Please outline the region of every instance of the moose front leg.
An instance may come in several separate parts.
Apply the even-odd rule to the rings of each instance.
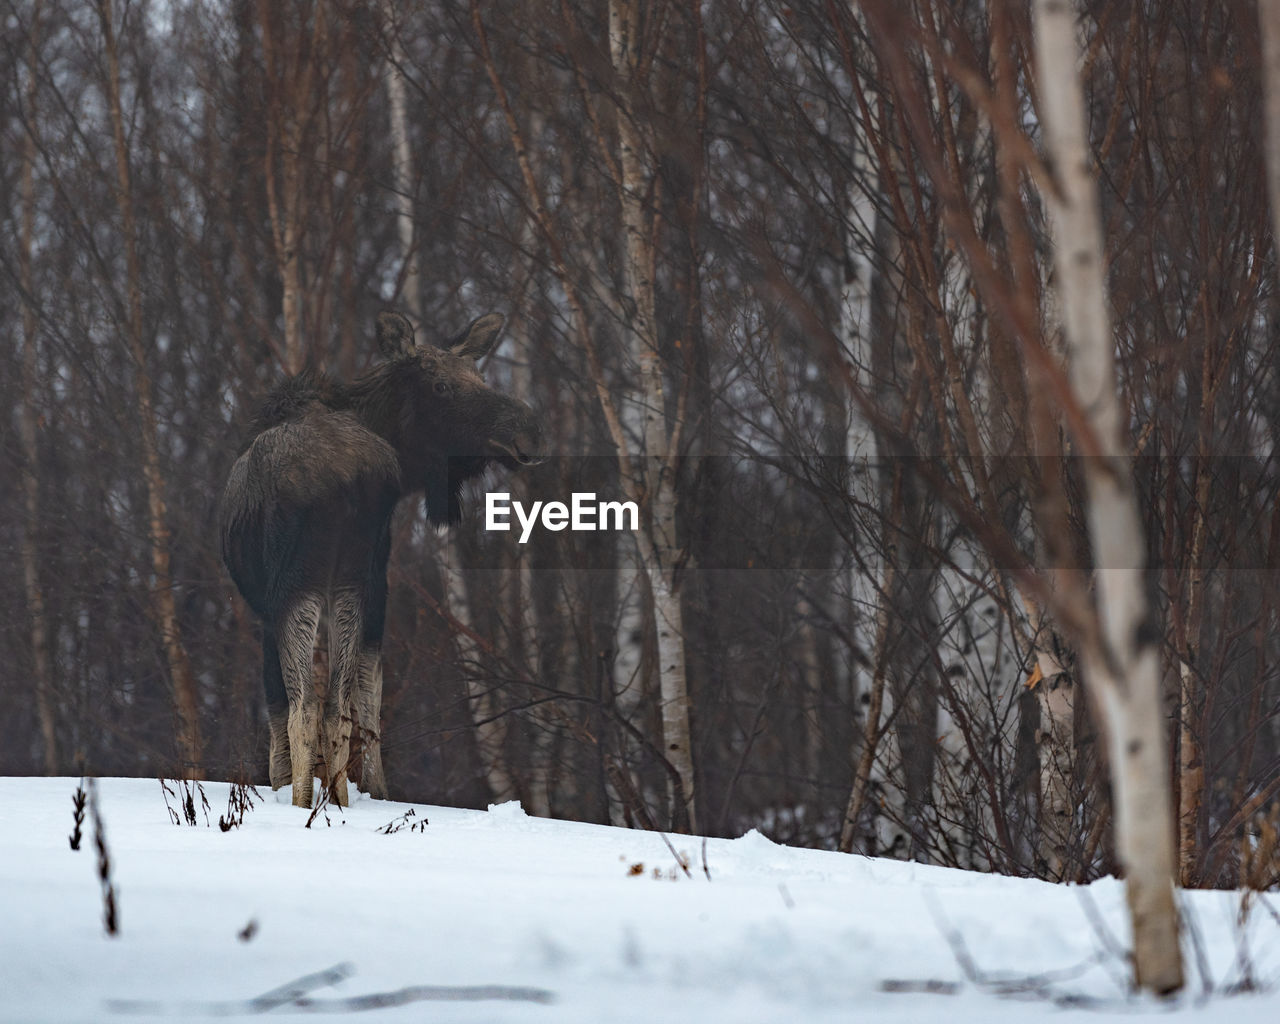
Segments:
[[[330,677],[325,706],[324,721],[325,756],[329,771],[330,798],[340,806],[348,806],[347,778],[353,717],[352,695],[357,683],[362,629],[362,613],[360,595],[353,590],[342,590],[332,595],[329,610]]]
[[[290,754],[293,806],[311,808],[319,715],[319,708],[312,676],[313,653],[322,607],[320,595],[302,595],[285,615],[278,639],[283,684],[288,703],[287,722],[287,735]]]

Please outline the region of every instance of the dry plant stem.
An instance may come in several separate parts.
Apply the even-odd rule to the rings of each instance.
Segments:
[[[111,876],[111,867],[104,826],[99,807],[95,778],[88,778],[88,804],[94,827],[94,839],[97,856],[97,871],[101,886],[104,914],[104,927],[108,935],[114,936],[119,933],[119,918],[116,896]]]
[[[79,849],[82,838],[82,828],[85,812],[85,808],[87,797],[84,780],[82,777],[72,797],[73,803],[73,829],[69,837],[69,845],[73,851]]]
[[[1184,983],[1173,889],[1173,826],[1159,687],[1159,656],[1147,618],[1142,555],[1145,548],[1131,476],[1114,364],[1114,343],[1104,276],[1105,266],[1098,198],[1090,162],[1075,32],[1075,6],[1062,0],[1037,0],[1034,6],[1035,50],[1046,139],[1060,183],[1060,195],[1046,194],[1055,230],[1055,255],[1072,389],[1089,426],[1097,454],[1084,460],[1088,529],[1095,557],[1099,631],[1094,642],[1082,643],[1081,659],[1104,722],[1111,768],[1118,852],[1124,871],[1133,932],[1135,984],[1158,994],[1175,993]]]

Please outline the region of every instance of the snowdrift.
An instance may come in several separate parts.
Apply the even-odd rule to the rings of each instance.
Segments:
[[[70,849],[76,779],[0,779],[0,1021],[181,1021],[270,1013],[319,1020],[470,1022],[544,1022],[548,1024],[881,1021],[1009,1022],[1099,1020],[1099,1012],[1165,1016],[1170,1007],[1128,995],[1117,945],[1126,942],[1122,885],[1111,879],[1083,888],[778,846],[754,830],[737,840],[708,840],[530,818],[514,803],[477,811],[356,799],[350,809],[325,808],[313,820],[263,788],[239,826],[222,831],[232,786],[205,782],[195,794],[195,826],[157,780],[105,779],[96,786],[119,933],[107,935],[92,814],[85,814],[79,851]],[[1280,918],[1262,904],[1240,925],[1238,893],[1190,893],[1183,901],[1195,935],[1187,941],[1191,986],[1172,1008],[1181,1021],[1280,1021]],[[1230,994],[1244,981],[1264,987],[1260,993]],[[1198,944],[1213,993],[1196,966]]]

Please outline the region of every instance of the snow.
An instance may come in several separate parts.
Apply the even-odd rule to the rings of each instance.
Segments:
[[[1235,1022],[1280,1020],[1280,918],[1258,906],[1239,929],[1240,894],[1200,892],[1185,895],[1215,991],[1207,997],[1188,941],[1189,991],[1171,1006],[1126,993],[1123,966],[1088,916],[1092,904],[1117,942],[1124,942],[1123,887],[1111,878],[1083,888],[780,846],[754,830],[735,840],[706,840],[691,837],[666,837],[690,869],[687,877],[661,835],[530,817],[514,802],[479,811],[356,799],[349,809],[328,808],[306,829],[307,814],[266,789],[239,829],[219,830],[231,787],[202,783],[212,811],[194,827],[173,824],[158,780],[100,779],[98,795],[120,916],[120,934],[106,936],[90,815],[79,852],[69,849],[75,779],[7,779],[0,788],[0,1021],[181,1021],[260,1012],[342,1022],[373,1001],[360,1018],[374,1021],[752,1024],[756,1022],[1074,1022],[1118,1015]],[[1264,994],[1226,995],[1241,976],[1241,941]],[[288,994],[247,1002],[319,973],[298,986],[309,1005],[296,1005]],[[958,958],[968,954],[985,983],[969,981]],[[918,991],[927,982],[950,983],[949,993]],[[1028,991],[1027,978],[1048,973],[1037,995]]]

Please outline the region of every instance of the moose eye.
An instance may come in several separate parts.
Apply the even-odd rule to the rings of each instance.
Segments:
[[[443,380],[436,379],[433,384],[433,389],[436,394],[441,395],[447,394],[449,390],[448,384]]]

